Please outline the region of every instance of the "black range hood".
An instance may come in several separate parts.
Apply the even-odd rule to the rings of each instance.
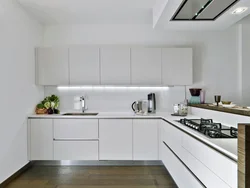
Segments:
[[[183,1],[172,18],[171,21],[214,21],[231,7],[239,1],[240,0],[183,0]]]

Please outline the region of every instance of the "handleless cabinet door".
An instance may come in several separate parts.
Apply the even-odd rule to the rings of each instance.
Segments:
[[[133,123],[133,160],[158,160],[158,120],[151,119],[141,120],[143,119],[135,120],[134,118]]]
[[[37,48],[36,51],[36,65],[37,73],[36,78],[37,76],[37,84],[40,85],[68,85],[69,83],[69,75],[68,48]]]
[[[110,84],[117,85],[126,85],[130,84],[130,48],[126,47],[105,47],[101,48],[101,55],[100,53],[101,61],[101,84],[105,84],[110,85]]]
[[[134,85],[161,85],[161,49],[159,48],[132,48],[131,51],[131,56],[132,84]]]
[[[91,85],[96,85],[100,84],[100,71],[99,52],[99,48],[97,47],[71,47],[69,51],[69,55],[70,73],[70,84],[73,85],[80,85],[84,84]]]
[[[193,83],[193,53],[191,48],[163,48],[162,51],[162,81],[163,85],[192,85]]]
[[[102,160],[132,160],[132,119],[103,119],[99,120],[99,159]]]
[[[29,130],[30,136],[30,140],[29,138],[30,144],[29,143],[30,150],[30,160],[53,160],[53,120],[51,119],[31,119],[30,122],[30,132]]]

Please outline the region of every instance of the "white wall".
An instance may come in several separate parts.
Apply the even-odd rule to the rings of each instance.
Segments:
[[[236,102],[240,102],[239,88],[237,87],[239,78],[237,71],[238,67],[237,63],[238,59],[237,54],[237,28],[233,27],[221,32],[167,32],[161,29],[159,30],[154,30],[151,25],[70,25],[60,25],[56,26],[46,26],[44,34],[44,46],[57,46],[73,44],[118,44],[139,45],[162,46],[182,46],[193,47],[194,51],[194,86],[203,86],[207,91],[207,101],[212,102],[214,94],[221,94],[225,100],[232,100]]]
[[[246,105],[250,106],[250,52],[249,54],[250,46],[250,19],[249,22],[246,23],[242,25],[242,64],[242,100]]]
[[[60,109],[62,112],[75,111],[80,111],[80,97],[85,96],[87,106],[89,111],[102,112],[132,112],[131,104],[137,100],[142,100],[147,99],[147,95],[153,91],[156,95],[156,104],[158,112],[167,111],[173,110],[172,104],[183,102],[185,97],[185,87],[181,87],[159,88],[127,88],[123,87],[119,88],[107,88],[103,87],[97,88],[74,89],[69,90],[65,89],[58,89],[55,87],[45,87],[45,95],[57,94],[60,98]]]
[[[43,37],[43,30],[42,26],[28,16],[14,0],[0,0],[0,61],[1,65],[0,74],[0,82],[1,88],[0,97],[1,101],[0,116],[1,117],[0,130],[0,183],[2,182],[22,167],[27,163],[27,130],[26,115],[34,110],[35,105],[43,95],[43,88],[39,88],[35,86],[35,66],[34,47],[40,45]]]

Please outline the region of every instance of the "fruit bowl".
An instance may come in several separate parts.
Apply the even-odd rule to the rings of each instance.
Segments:
[[[221,101],[223,105],[229,105],[233,102],[230,101]]]

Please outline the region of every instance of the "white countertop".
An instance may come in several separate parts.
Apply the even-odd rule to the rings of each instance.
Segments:
[[[192,136],[216,150],[222,153],[232,159],[236,161],[237,161],[238,158],[237,153],[237,139],[215,139],[209,138],[204,135],[203,135],[195,130],[183,125],[176,121],[182,119],[182,117],[172,116],[171,117],[171,113],[165,112],[159,112],[155,114],[141,115],[137,115],[131,112],[101,112],[97,114],[99,115],[93,116],[65,116],[60,114],[58,115],[39,115],[33,114],[35,115],[29,115],[28,118],[35,118],[56,119],[122,119],[132,119],[130,118],[137,119],[162,119],[166,121],[183,131]],[[199,119],[202,117],[198,117],[193,115],[189,115],[184,118],[193,119]],[[88,111],[87,113],[92,113]]]

